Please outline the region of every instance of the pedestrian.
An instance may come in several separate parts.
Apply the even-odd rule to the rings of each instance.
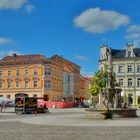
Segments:
[[[4,105],[4,101],[2,101],[1,104],[1,113]]]
[[[36,102],[35,106],[33,114],[34,112],[34,115],[37,115],[38,109],[38,104]]]
[[[82,102],[79,102],[79,107],[81,110],[82,104]]]
[[[130,108],[130,102],[128,102],[128,108]]]
[[[127,103],[125,101],[123,108],[127,108]]]

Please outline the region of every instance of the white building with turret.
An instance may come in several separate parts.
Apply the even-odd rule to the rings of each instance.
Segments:
[[[99,67],[100,70],[104,70],[106,66],[111,67],[112,67],[112,72],[114,72],[116,76],[116,78],[119,84],[120,88],[122,88],[121,96],[122,102],[123,103],[130,103],[132,107],[140,107],[140,48],[136,48],[135,49],[134,44],[127,44],[125,49],[121,50],[119,50],[113,49],[105,45],[100,48],[100,52]]]

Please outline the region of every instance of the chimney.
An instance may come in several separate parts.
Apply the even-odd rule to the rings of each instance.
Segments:
[[[15,53],[12,54],[13,57],[17,57],[17,54]]]

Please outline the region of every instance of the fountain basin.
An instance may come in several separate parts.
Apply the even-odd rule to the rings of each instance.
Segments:
[[[85,116],[86,118],[101,119],[106,119],[114,117],[137,117],[137,109],[126,109],[120,108],[114,109],[110,109],[110,111],[102,109],[98,109],[88,108],[89,109],[85,109]]]

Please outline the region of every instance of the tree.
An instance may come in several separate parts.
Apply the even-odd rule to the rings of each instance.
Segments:
[[[101,92],[101,88],[102,89],[107,86],[108,82],[107,78],[108,80],[108,72],[106,71],[101,71],[103,70],[96,72],[92,82],[91,84],[90,93],[91,96],[95,96],[99,94]]]
[[[118,83],[117,83],[115,74],[111,72],[109,72],[105,69],[104,71],[102,70],[95,73],[95,77],[94,77],[92,82],[91,84],[90,93],[91,97],[96,96],[99,94],[101,94],[101,101],[107,110],[109,110],[109,107],[113,107],[114,106],[114,102],[115,96],[118,91]],[[101,103],[101,108],[103,107]]]

